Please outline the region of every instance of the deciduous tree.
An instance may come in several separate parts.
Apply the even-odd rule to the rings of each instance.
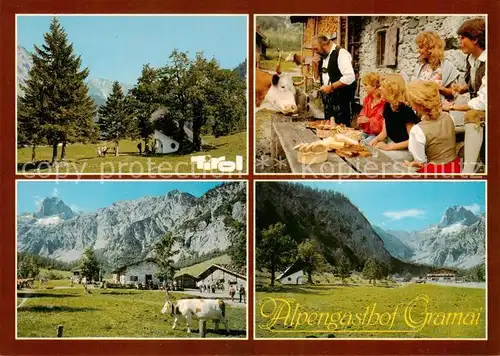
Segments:
[[[176,269],[174,265],[173,257],[179,253],[179,250],[175,250],[174,247],[177,240],[171,233],[167,233],[164,237],[155,244],[153,249],[154,249],[155,258],[158,265],[158,269],[156,275],[159,279],[165,281],[173,278]]]
[[[294,240],[285,234],[285,226],[281,223],[277,223],[270,226],[262,231],[260,238],[257,242],[256,260],[259,268],[265,268],[271,271],[271,286],[274,286],[276,271],[284,269],[296,260],[297,256],[297,246]]]

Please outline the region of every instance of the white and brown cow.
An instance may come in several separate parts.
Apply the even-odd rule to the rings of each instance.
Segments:
[[[291,76],[286,74],[280,74],[276,73],[272,74],[256,68],[255,90],[256,102],[256,106],[259,108],[266,108],[278,111],[284,114],[294,114],[298,112],[298,108],[296,102],[296,90]]]
[[[222,321],[225,326],[227,334],[229,333],[228,322],[225,309],[225,303],[220,299],[181,299],[176,301],[170,300],[170,294],[167,294],[167,299],[161,312],[163,314],[171,314],[174,318],[172,329],[175,329],[179,320],[179,316],[183,316],[185,318],[187,326],[187,332],[191,333],[191,323],[192,319],[199,320],[213,320],[215,325],[214,329],[217,331],[220,321]]]

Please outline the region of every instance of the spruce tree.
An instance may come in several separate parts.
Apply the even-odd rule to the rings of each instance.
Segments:
[[[53,148],[52,163],[57,161],[58,145],[63,142],[63,153],[62,157],[64,160],[65,145],[92,136],[95,132],[93,121],[95,110],[94,104],[88,95],[88,89],[84,81],[90,72],[87,68],[80,70],[82,59],[74,54],[73,45],[69,43],[65,31],[55,17],[50,26],[50,31],[44,35],[45,42],[41,47],[35,46],[35,51],[32,56],[33,65],[28,74],[26,85],[22,88],[25,94],[20,100],[19,121],[19,131],[23,140],[34,147],[44,140]]]
[[[99,121],[98,121],[101,131],[103,137],[115,143],[115,155],[119,156],[119,141],[127,138],[132,135],[134,130],[133,123],[133,107],[130,103],[131,98],[126,98],[119,83],[116,80],[113,84],[112,91],[107,99],[105,104],[99,108]]]

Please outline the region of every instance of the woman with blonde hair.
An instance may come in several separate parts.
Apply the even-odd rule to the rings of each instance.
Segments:
[[[369,142],[368,145],[377,147],[382,150],[386,155],[395,160],[400,161],[408,160],[409,161],[413,159],[408,149],[409,132],[413,125],[417,124],[420,120],[413,110],[406,104],[406,94],[405,81],[401,75],[391,74],[383,77],[380,84],[381,96],[386,100],[383,111],[384,122],[382,130],[379,135]]]
[[[369,142],[374,138],[382,131],[384,119],[383,114],[384,105],[386,101],[381,97],[380,86],[380,75],[375,72],[369,72],[362,76],[361,81],[367,94],[363,101],[363,107],[357,119],[357,122],[363,132],[362,139],[365,144]]]
[[[411,128],[408,147],[414,159],[412,162],[405,161],[406,165],[419,168],[418,173],[460,173],[460,163],[456,153],[456,143],[454,123],[450,115],[442,110],[439,89],[439,85],[433,82],[417,80],[409,83],[407,87],[407,97],[410,104],[420,117],[421,119],[420,123]]]
[[[445,42],[435,31],[426,31],[418,34],[416,38],[416,43],[418,47],[419,56],[419,60],[414,70],[412,80],[419,80],[432,81],[439,85],[439,91],[441,95],[441,100],[444,101],[448,98],[453,100],[453,92],[451,85],[456,82],[457,78],[459,77],[459,73],[455,66],[448,60],[444,58],[444,54]]]

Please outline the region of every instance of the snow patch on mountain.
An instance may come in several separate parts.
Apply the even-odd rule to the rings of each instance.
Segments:
[[[64,221],[63,219],[62,219],[58,216],[51,216],[53,217],[49,217],[36,220],[35,224],[39,226],[57,225]]]

